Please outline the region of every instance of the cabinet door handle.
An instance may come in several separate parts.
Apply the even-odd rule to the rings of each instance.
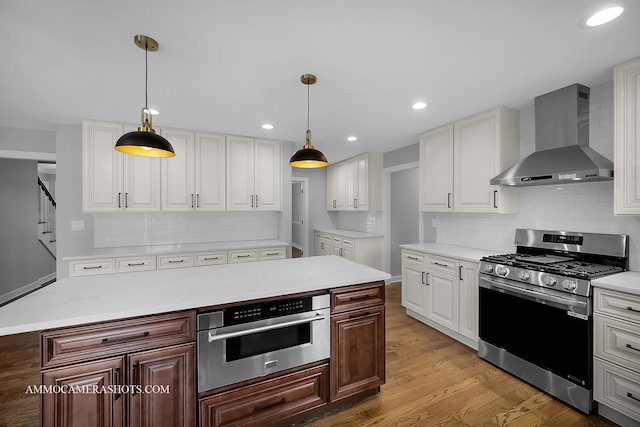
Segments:
[[[333,208],[336,208],[337,202],[337,200],[333,200]]]
[[[429,275],[431,274],[427,272],[426,275],[426,284],[428,287],[429,283]]]
[[[462,281],[463,281],[462,271],[463,267],[464,266],[459,266],[459,280]]]
[[[354,198],[353,201],[354,199],[354,208],[357,208],[358,206],[357,201],[358,200]]]
[[[427,273],[423,272],[421,274],[421,280],[422,284],[426,285],[426,274]]]
[[[254,411],[257,412],[272,408],[279,405],[286,403],[286,398],[282,397],[280,400],[274,403],[261,406],[257,404],[254,408]]]
[[[121,198],[122,194],[120,191],[118,194],[118,208],[121,208],[122,207],[121,202]]]
[[[132,340],[143,338],[149,336],[149,332],[145,330],[145,332],[141,334],[122,337],[112,338],[103,338],[101,342],[101,344],[111,344],[111,343],[127,341]]]
[[[325,243],[321,242],[321,249],[324,250],[325,248],[324,249],[324,244]]]
[[[627,306],[626,310],[627,308],[627,310],[635,312],[640,313],[640,310],[634,309],[633,307]]]
[[[255,195],[255,206],[257,209],[259,204],[258,201],[258,195]]]
[[[196,194],[196,208],[199,208],[200,206],[199,198],[199,194]]]
[[[498,208],[497,201],[497,190],[494,190],[493,198],[493,202],[494,208]]]
[[[132,365],[131,372],[131,381],[132,389],[131,396],[135,396],[137,393],[138,387],[136,387],[136,379],[138,379],[137,383],[140,383],[139,378],[136,377],[136,373],[140,372],[139,371],[139,362],[136,362],[136,363]]]
[[[254,195],[251,195],[251,206],[253,209],[254,205]]]
[[[128,208],[128,192],[126,192],[125,195],[125,208]]]
[[[339,248],[339,255],[342,256],[343,256],[343,248]]]
[[[434,264],[439,266],[448,267],[448,264],[444,264],[437,262],[434,261]]]
[[[192,192],[191,197],[191,203],[193,209],[194,207],[194,195]]]
[[[119,374],[120,368],[115,368],[112,375],[112,382],[114,386],[120,385],[119,384]],[[118,392],[113,394],[113,401],[117,400],[121,397],[121,393]]]
[[[635,347],[628,343],[626,344],[626,348],[634,350],[640,352],[640,349]]]
[[[447,207],[450,208],[451,208],[451,197],[452,193],[448,193],[447,196]]]
[[[640,399],[637,398],[633,396],[634,395],[630,392],[627,392],[626,396],[632,399],[640,402]]]

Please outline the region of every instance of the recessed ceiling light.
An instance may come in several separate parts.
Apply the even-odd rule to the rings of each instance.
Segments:
[[[262,128],[268,130],[269,130],[273,129],[273,125],[266,123],[262,125]]]
[[[593,14],[586,18],[585,25],[588,27],[593,27],[602,25],[607,23],[615,19],[621,15],[624,11],[623,7],[619,6],[609,7],[610,8],[603,9]]]
[[[423,102],[417,102],[412,105],[412,107],[413,109],[418,110],[426,108],[427,104]]]
[[[349,141],[356,141],[358,138],[354,136],[350,136],[346,139]]]

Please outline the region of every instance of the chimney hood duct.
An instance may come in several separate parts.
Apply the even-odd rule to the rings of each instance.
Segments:
[[[560,184],[613,180],[613,162],[589,147],[589,103],[590,89],[584,85],[575,84],[535,98],[535,152],[504,171],[490,180],[491,185],[526,186]]]

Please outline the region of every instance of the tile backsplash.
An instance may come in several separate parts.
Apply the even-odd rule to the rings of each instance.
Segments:
[[[251,240],[278,239],[278,225],[279,221],[277,212],[171,212],[159,213],[128,213],[94,214],[94,248],[109,247],[154,245]]]
[[[613,216],[613,181],[584,183],[555,186],[539,186],[520,189],[520,213],[507,215],[450,213],[438,214],[424,213],[425,227],[435,227],[436,242],[506,252],[513,252],[514,229],[525,228],[619,234],[628,234],[630,238],[630,270],[640,270],[640,216]],[[609,82],[591,89],[590,114],[590,147],[594,149],[609,159],[613,159],[613,82]],[[520,110],[520,154],[521,158],[533,152],[535,134],[533,100],[529,108]]]

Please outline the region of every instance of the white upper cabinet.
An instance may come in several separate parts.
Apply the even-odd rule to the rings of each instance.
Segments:
[[[252,210],[275,211],[282,210],[282,168],[281,143],[277,141],[234,136],[228,136],[226,157],[227,161],[227,209],[231,211],[243,211]]]
[[[368,152],[329,166],[327,170],[327,210],[371,211],[382,211],[382,153]]]
[[[160,211],[160,159],[143,157],[123,154],[114,149],[115,143],[124,133],[136,130],[134,126],[115,123],[88,121],[83,121],[83,212]]]
[[[420,137],[420,206],[422,211],[438,212],[453,211],[453,155],[454,151],[453,138],[453,123],[424,133]]]
[[[185,130],[167,129],[162,129],[161,133],[173,146],[176,156],[162,159],[162,180],[162,211],[225,211],[225,137],[221,135],[189,132]]]
[[[421,211],[483,212],[488,213],[516,213],[519,208],[519,190],[515,188],[491,185],[489,180],[519,160],[519,111],[503,107],[498,107],[422,134],[420,139],[421,195]]]
[[[614,214],[640,214],[640,176],[637,172],[640,162],[640,58],[618,65],[614,69]]]
[[[329,165],[327,168],[327,210],[345,210],[346,192],[346,177],[345,173],[346,169],[346,162],[339,162]]]

